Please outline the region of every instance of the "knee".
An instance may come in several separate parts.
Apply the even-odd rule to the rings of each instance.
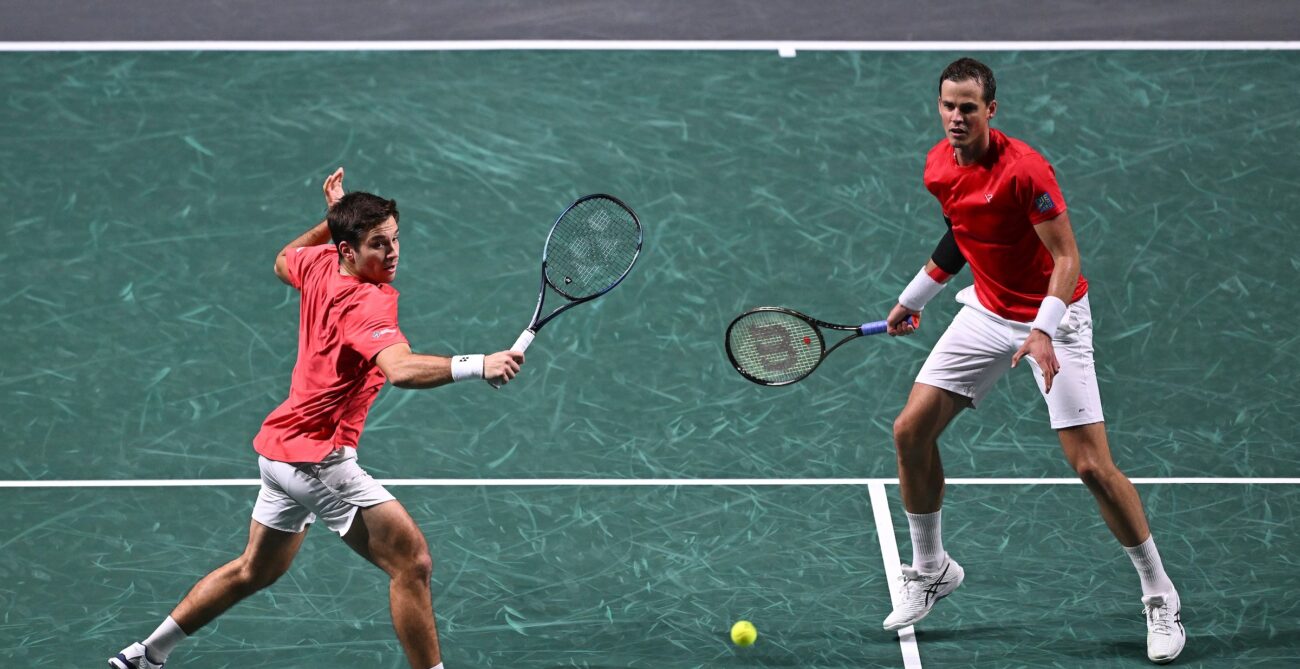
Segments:
[[[1101,463],[1094,460],[1082,460],[1072,464],[1081,481],[1090,488],[1097,488],[1102,487],[1111,480],[1118,471],[1112,463]]]
[[[236,572],[238,582],[242,590],[250,594],[268,587],[277,581],[287,570],[287,565],[272,564],[251,560],[241,557]]]
[[[919,421],[911,414],[904,412],[895,419],[893,426],[894,442],[900,458],[911,459],[920,455],[926,440],[926,431]]]
[[[404,560],[396,576],[404,580],[425,584],[430,582],[433,571],[433,560],[426,549],[415,553]]]

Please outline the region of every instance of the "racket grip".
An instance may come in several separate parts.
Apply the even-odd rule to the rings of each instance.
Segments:
[[[883,320],[863,324],[859,328],[859,332],[863,335],[874,335],[883,333],[887,331],[888,327],[887,321]]]
[[[535,337],[535,333],[530,330],[526,329],[520,335],[516,341],[512,346],[510,350],[522,353],[529,347]]]
[[[888,324],[887,319],[864,324],[859,327],[859,332],[863,335],[874,335],[887,332],[888,328]],[[908,317],[911,322],[914,328],[919,325],[919,320],[915,315]]]
[[[536,334],[530,330],[526,329],[520,335],[516,341],[512,346],[510,350],[522,353],[529,347]],[[503,384],[496,380],[489,380],[488,382],[494,389],[499,389]]]

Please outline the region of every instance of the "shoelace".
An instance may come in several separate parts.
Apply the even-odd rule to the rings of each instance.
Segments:
[[[1170,635],[1169,613],[1169,609],[1167,605],[1145,607],[1143,612],[1149,623],[1151,631],[1158,634]]]
[[[911,590],[914,586],[914,584],[919,584],[925,579],[919,572],[913,577],[911,577],[905,572],[898,577],[902,584],[901,588],[901,592],[904,598],[906,598],[911,594]]]

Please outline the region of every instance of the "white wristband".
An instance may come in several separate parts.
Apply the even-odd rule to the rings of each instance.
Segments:
[[[905,288],[898,299],[899,304],[915,312],[920,312],[930,300],[938,294],[946,284],[935,281],[929,274],[924,266]]]
[[[452,358],[451,367],[452,381],[458,381],[474,378],[483,378],[484,372],[484,355],[478,354],[472,354],[470,355],[457,355]]]
[[[1036,317],[1030,326],[1047,334],[1050,338],[1054,338],[1058,328],[1067,311],[1067,305],[1057,297],[1049,295],[1043,299]]]

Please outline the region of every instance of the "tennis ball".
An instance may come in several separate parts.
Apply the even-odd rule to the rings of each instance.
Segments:
[[[747,647],[755,643],[757,636],[757,631],[754,625],[750,621],[742,620],[735,623],[731,629],[731,640],[738,646]]]

